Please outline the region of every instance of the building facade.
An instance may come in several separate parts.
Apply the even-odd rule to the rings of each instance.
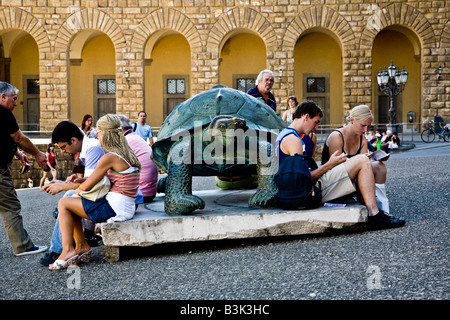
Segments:
[[[286,107],[287,96],[294,95],[300,100],[313,99],[325,110],[324,124],[342,124],[348,110],[359,104],[369,104],[375,116],[375,123],[386,123],[388,118],[388,98],[378,88],[376,77],[378,72],[391,64],[408,71],[408,81],[402,93],[396,97],[397,122],[425,122],[438,115],[450,122],[450,9],[448,1],[322,0],[0,0],[0,80],[7,81],[19,88],[19,103],[14,112],[23,130],[51,130],[60,121],[69,119],[79,125],[84,114],[92,114],[95,122],[104,113],[111,112],[124,114],[135,120],[140,109],[148,113],[147,123],[157,129],[176,104],[219,83],[242,91],[252,87],[257,74],[264,69],[273,70],[276,79],[273,90],[280,114]]]

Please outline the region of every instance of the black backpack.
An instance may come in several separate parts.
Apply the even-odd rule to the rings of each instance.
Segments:
[[[315,161],[309,157],[302,155],[296,154],[293,156],[286,156],[281,160],[277,174],[275,176],[275,181],[278,187],[277,197],[279,207],[286,210],[298,210],[318,208],[321,204],[321,189],[315,186],[311,176],[309,167],[317,168]]]

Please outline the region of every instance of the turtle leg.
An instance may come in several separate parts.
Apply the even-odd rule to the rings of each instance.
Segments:
[[[205,205],[204,201],[200,198],[192,194],[192,163],[189,158],[191,157],[183,156],[183,161],[174,161],[172,157],[174,153],[180,154],[184,150],[188,150],[183,148],[189,147],[189,142],[181,141],[174,145],[169,162],[169,169],[165,184],[165,211],[169,216],[186,215],[190,214],[197,209],[203,209]]]
[[[264,208],[267,207],[273,207],[276,203],[276,196],[278,189],[274,179],[275,175],[278,170],[278,161],[272,144],[266,141],[260,141],[259,145],[257,165],[258,187],[255,193],[249,200],[249,206],[254,207],[259,206]]]

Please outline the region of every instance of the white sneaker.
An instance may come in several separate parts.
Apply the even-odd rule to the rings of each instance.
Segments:
[[[16,256],[20,256],[32,254],[39,253],[49,250],[47,246],[36,246],[35,244],[35,246],[31,248],[26,251],[16,254],[14,255]]]

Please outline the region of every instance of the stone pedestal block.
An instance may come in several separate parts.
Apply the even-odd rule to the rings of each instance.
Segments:
[[[193,215],[172,217],[167,215],[164,211],[164,196],[157,196],[152,203],[140,205],[133,219],[124,222],[102,223],[103,242],[105,246],[104,253],[104,259],[113,263],[120,259],[120,247],[133,246],[150,246],[158,244],[181,242],[232,239],[257,238],[262,237],[302,235],[328,233],[335,231],[351,231],[364,229],[367,221],[367,208],[358,204],[348,204],[344,207],[322,207],[312,210],[287,211],[276,208],[269,209],[255,208],[249,208],[247,204],[249,198],[256,190],[223,191],[218,190],[194,192],[197,195],[204,199],[206,204],[204,209],[195,211]]]

